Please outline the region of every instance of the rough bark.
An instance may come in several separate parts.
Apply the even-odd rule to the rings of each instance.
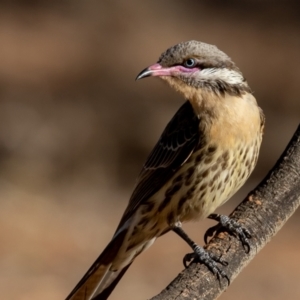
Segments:
[[[228,266],[223,268],[229,276],[231,284],[241,271],[270,240],[280,229],[296,210],[300,203],[300,124],[288,146],[275,165],[265,178],[246,198],[232,213],[231,217],[245,226],[251,233],[252,237],[250,241],[251,247],[250,252],[246,253],[238,239],[233,236],[229,235],[226,231],[222,231],[212,238],[206,247],[210,251],[221,256],[228,262]],[[158,300],[167,299],[186,300],[197,299],[210,300],[218,298],[221,294],[228,286],[227,281],[223,278],[220,283],[216,278],[203,264],[192,263],[188,268],[184,270],[159,294],[150,300]]]

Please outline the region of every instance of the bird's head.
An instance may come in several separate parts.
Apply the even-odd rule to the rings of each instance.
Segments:
[[[205,92],[211,92],[219,96],[227,94],[241,95],[244,91],[250,92],[250,89],[242,74],[230,58],[225,53],[221,51],[215,46],[193,40],[186,42],[180,43],[166,50],[160,57],[157,63],[147,68],[140,72],[136,79],[141,79],[150,76],[158,76],[169,83],[173,87],[184,95],[186,99],[190,99],[199,94],[200,91]]]

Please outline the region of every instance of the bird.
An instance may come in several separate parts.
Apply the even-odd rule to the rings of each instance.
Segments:
[[[185,101],[167,125],[142,168],[127,207],[111,240],[103,251],[65,300],[103,300],[108,298],[115,287],[137,256],[151,246],[157,238],[170,231],[175,232],[189,244],[193,250],[193,257],[197,257],[215,274],[222,277],[227,276],[216,263],[224,263],[196,244],[182,229],[182,223],[207,218],[215,219],[228,228],[235,228],[243,244],[248,244],[251,233],[229,217],[213,213],[217,207],[223,204],[240,189],[252,172],[256,164],[262,140],[265,118],[262,110],[258,105],[252,91],[242,73],[229,56],[215,46],[202,42],[191,40],[171,47],[161,54],[157,62],[139,73],[137,80],[148,77],[158,77],[184,96]]]

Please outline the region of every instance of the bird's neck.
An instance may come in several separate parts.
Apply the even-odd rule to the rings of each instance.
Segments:
[[[251,140],[252,133],[257,131],[261,123],[260,110],[255,99],[251,93],[245,92],[239,95],[231,95],[227,93],[220,95],[208,91],[203,93],[203,91],[198,93],[192,98],[189,99],[195,113],[201,121],[202,130],[213,132],[220,135],[220,140],[224,139],[223,143],[228,143],[238,137],[246,141]],[[228,133],[235,137],[232,139],[228,138]]]
[[[221,99],[228,99],[228,97],[242,97],[246,94],[252,94],[251,90],[246,81],[244,80],[240,81],[239,84],[230,84],[223,81],[199,81],[198,87],[193,84],[188,84],[182,80],[178,78],[173,78],[169,76],[163,76],[162,79],[166,81],[173,88],[184,96],[184,98],[190,101],[193,107],[195,112],[198,114],[199,111],[207,111],[213,110],[225,101]]]
[[[216,117],[217,118],[224,114],[238,114],[236,110],[242,111],[249,106],[257,106],[256,100],[251,93],[244,90],[240,91],[239,93],[233,94],[225,92],[220,93],[216,93],[212,91],[208,90],[198,89],[197,92],[191,93],[187,99],[189,100],[197,116],[200,116],[204,114],[208,114],[212,117]]]

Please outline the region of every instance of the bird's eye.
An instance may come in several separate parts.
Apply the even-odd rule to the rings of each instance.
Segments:
[[[191,58],[187,59],[186,59],[183,64],[185,67],[189,68],[193,68],[196,64],[196,63],[195,59]]]

